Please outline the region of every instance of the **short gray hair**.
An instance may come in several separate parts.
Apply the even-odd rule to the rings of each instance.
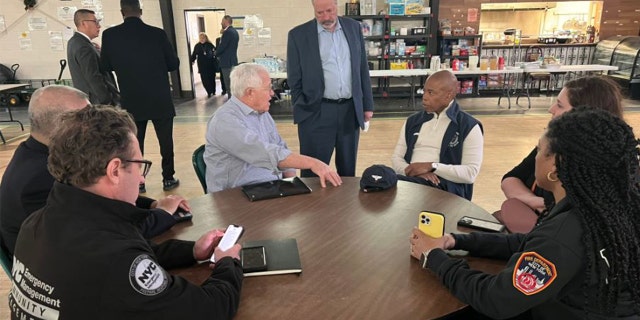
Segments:
[[[264,66],[254,63],[244,63],[234,67],[230,74],[231,90],[231,94],[239,98],[245,95],[245,91],[249,88],[258,88],[264,85],[262,84],[261,73],[265,73],[268,74],[268,70]]]
[[[88,97],[85,93],[72,87],[59,85],[50,85],[37,89],[33,94],[30,101],[28,109],[28,113],[31,126],[31,131],[42,135],[46,137],[50,137],[53,131],[57,128],[59,116],[67,111],[73,110],[77,104],[85,102],[89,104]]]
[[[311,0],[312,5],[315,5],[315,1],[317,0]],[[337,0],[336,0],[333,1],[337,6],[338,2]]]

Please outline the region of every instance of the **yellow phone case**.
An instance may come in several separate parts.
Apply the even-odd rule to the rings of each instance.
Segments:
[[[444,215],[436,212],[422,211],[419,215],[418,224],[418,228],[424,233],[433,238],[438,238],[442,237],[444,233],[445,219]]]

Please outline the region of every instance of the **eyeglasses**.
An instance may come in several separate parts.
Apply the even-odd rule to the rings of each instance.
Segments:
[[[96,25],[96,26],[100,26],[100,20],[96,20],[98,19],[94,20],[82,20],[83,22],[86,21],[94,22]]]
[[[136,160],[132,159],[128,160],[129,159],[125,159],[122,161],[132,163],[137,163],[141,164],[142,170],[142,176],[145,177],[149,173],[152,163],[151,161],[147,160]]]
[[[251,87],[254,89],[261,89],[267,91],[273,91],[274,89],[272,85],[268,86],[270,87]]]

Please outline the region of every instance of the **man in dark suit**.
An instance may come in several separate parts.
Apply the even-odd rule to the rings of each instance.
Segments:
[[[142,11],[138,0],[121,0],[120,4],[124,22],[120,25],[109,28],[103,32],[101,62],[103,69],[107,71],[115,71],[121,93],[121,106],[133,115],[138,130],[137,137],[143,153],[147,122],[151,120],[154,126],[159,143],[162,162],[163,190],[167,191],[176,188],[180,181],[174,178],[173,120],[175,113],[168,76],[168,72],[178,70],[179,60],[175,51],[168,39],[166,33],[161,29],[147,25],[140,18]],[[140,192],[146,192],[145,186],[141,183]]]
[[[217,65],[216,69],[216,73],[219,73],[219,77],[222,90],[221,96],[227,94],[227,89],[222,72],[222,71],[219,64],[219,59]],[[221,39],[221,37],[217,37],[215,40],[215,44],[216,48],[219,47]],[[224,30],[222,28],[220,31],[220,34],[222,34]],[[218,59],[218,57],[215,58]]]
[[[119,94],[115,85],[115,82],[111,73],[101,71],[99,63],[100,56],[99,49],[96,44],[90,42],[99,36],[100,30],[100,21],[96,18],[94,10],[80,9],[74,13],[74,20],[77,30],[68,42],[67,49],[67,59],[74,87],[86,93],[93,104],[104,104],[117,105],[119,102]]]
[[[301,153],[321,160],[329,164],[335,147],[336,153],[335,162],[339,176],[355,176],[355,171],[360,128],[365,128],[365,123],[369,121],[373,114],[373,99],[364,42],[360,24],[352,19],[337,16],[337,0],[312,0],[316,18],[289,31],[287,50],[287,65],[288,81],[294,106],[294,123],[298,123],[298,132]],[[313,176],[310,171],[303,170],[301,176]]]
[[[239,36],[237,30],[232,25],[233,22],[231,16],[225,15],[222,20],[221,25],[223,30],[224,30],[221,36],[221,40],[216,50],[216,55],[218,58],[224,85],[224,91],[226,91],[229,98],[231,95],[230,86],[231,82],[229,77],[232,68],[238,64],[237,51],[238,50]]]

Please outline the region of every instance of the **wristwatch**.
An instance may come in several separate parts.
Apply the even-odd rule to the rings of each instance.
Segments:
[[[431,164],[432,168],[430,171],[431,172],[433,172],[437,170],[438,164],[439,163],[435,163],[435,162]]]
[[[420,262],[423,269],[427,269],[427,262],[428,254],[430,253],[431,249],[422,253],[421,256]]]

